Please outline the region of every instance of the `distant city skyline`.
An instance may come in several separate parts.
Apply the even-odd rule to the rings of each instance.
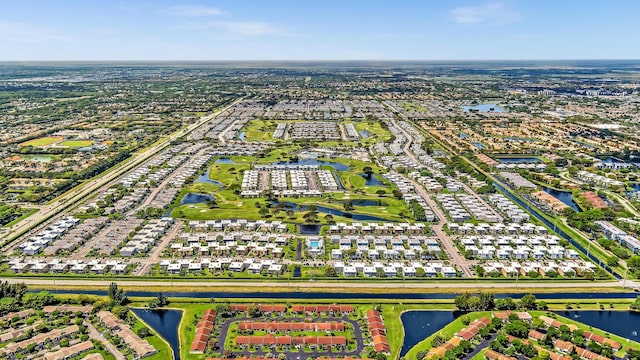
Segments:
[[[637,44],[639,1],[535,0],[423,1],[329,0],[312,2],[284,0],[262,1],[150,1],[120,1],[24,0],[3,2],[0,7],[0,61],[143,61],[147,60],[170,61],[293,60],[507,60],[604,59],[640,59],[640,48]]]

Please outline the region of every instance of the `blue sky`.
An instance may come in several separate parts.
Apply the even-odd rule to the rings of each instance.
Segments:
[[[25,60],[412,60],[537,59],[640,59],[640,28],[637,17],[640,12],[640,1],[542,0],[449,1],[423,0],[294,0],[141,1],[131,0],[80,1],[62,0],[1,0],[0,5],[0,61]]]

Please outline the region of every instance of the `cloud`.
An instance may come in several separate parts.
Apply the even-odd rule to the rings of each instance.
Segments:
[[[56,42],[66,42],[71,40],[68,37],[58,34],[53,31],[36,27],[28,24],[11,22],[0,21],[0,39],[10,42],[17,43],[33,43]]]
[[[254,37],[277,34],[281,35],[285,35],[288,33],[282,28],[274,24],[258,21],[208,21],[210,22],[190,23],[181,26],[178,28],[189,30],[197,30],[220,29],[232,34],[250,37]]]
[[[506,5],[501,3],[486,3],[486,4],[475,6],[466,6],[453,9],[450,12],[454,22],[462,24],[477,24],[494,26],[503,25],[516,22],[521,19],[521,15],[517,12]]]
[[[219,16],[224,14],[224,11],[214,7],[201,6],[193,5],[185,5],[181,6],[175,6],[170,8],[166,10],[167,13],[179,16],[188,17],[200,17]]]

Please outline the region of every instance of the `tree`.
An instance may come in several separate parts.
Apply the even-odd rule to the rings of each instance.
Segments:
[[[264,218],[265,217],[270,213],[270,211],[267,207],[263,206],[264,207],[260,207],[259,211],[259,215]]]
[[[380,197],[384,197],[386,195],[386,191],[382,189],[380,189],[376,191],[376,194]]]
[[[151,334],[148,328],[146,327],[142,327],[136,330],[136,333],[139,337],[144,338],[150,336]]]
[[[129,308],[125,306],[115,306],[111,311],[114,315],[123,320],[125,320],[127,317],[128,316]]]
[[[110,285],[108,292],[109,299],[115,304],[118,305],[124,305],[128,303],[128,299],[123,289],[119,289],[117,284],[113,281]]]
[[[333,215],[329,214],[328,214],[324,216],[325,221],[329,224],[335,223]]]
[[[369,166],[365,166],[363,169],[363,171],[369,179],[372,177],[373,173],[373,169]]]
[[[218,207],[217,200],[215,196],[211,197],[213,198],[207,200],[206,202],[207,206],[209,209],[213,209]]]
[[[529,310],[533,310],[537,309],[536,298],[533,294],[525,294],[521,299],[519,305],[520,308]]]
[[[348,200],[343,203],[343,207],[345,211],[351,211],[355,209],[351,200]]]
[[[333,266],[328,266],[325,268],[324,275],[326,277],[336,277],[338,276],[337,272]]]

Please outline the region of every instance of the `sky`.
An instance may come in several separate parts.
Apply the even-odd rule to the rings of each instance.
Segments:
[[[243,60],[477,60],[640,59],[640,21],[640,0],[595,1],[591,0],[339,0],[190,0],[179,1],[157,0],[142,1],[132,0],[0,0],[0,61],[22,61],[195,60],[208,61]]]

